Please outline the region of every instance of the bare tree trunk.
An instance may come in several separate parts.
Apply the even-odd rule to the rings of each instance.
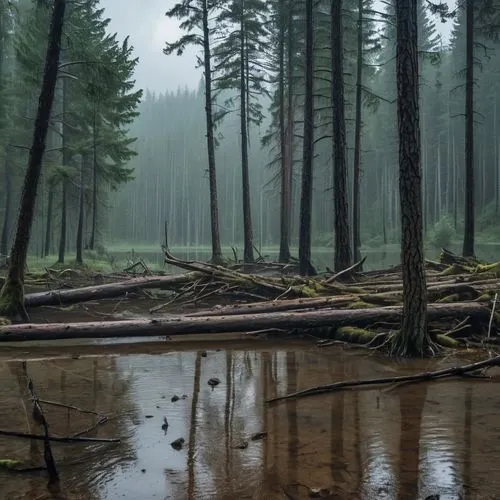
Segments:
[[[314,69],[313,58],[313,39],[314,35],[313,14],[313,0],[306,0],[306,17],[305,21],[306,25],[305,78],[304,128],[303,149],[302,186],[301,192],[300,215],[299,250],[300,272],[303,275],[314,275],[315,271],[311,263],[311,233],[313,181],[312,175],[314,151],[314,121],[313,96],[314,88],[313,73]]]
[[[62,159],[63,167],[68,168],[70,161],[70,156],[68,147],[69,137],[69,127],[67,123],[68,117],[68,103],[69,99],[68,92],[68,79],[64,77],[62,85],[63,98],[62,109],[63,124],[62,129]],[[61,210],[60,233],[58,263],[64,263],[66,247],[67,225],[67,199],[68,181],[64,175],[62,180],[61,193]]]
[[[52,225],[53,209],[54,191],[54,187],[51,181],[49,181],[49,188],[47,209],[45,239],[44,258],[50,254],[52,239]]]
[[[4,214],[1,237],[0,242],[0,256],[6,257],[8,252],[8,244],[10,228],[11,210],[12,181],[11,176],[11,170],[10,159],[6,159],[4,165],[4,187],[5,199]]]
[[[223,260],[220,241],[218,206],[215,153],[214,130],[212,108],[212,82],[211,59],[211,53],[208,20],[208,0],[203,0],[202,10],[203,20],[203,36],[204,58],[205,94],[205,103],[207,138],[208,160],[209,178],[210,200],[211,232],[212,248],[212,262],[216,264],[221,264]]]
[[[86,155],[83,155],[81,160],[80,171],[79,201],[79,211],[77,228],[76,249],[76,264],[83,264],[83,232],[84,210],[84,170],[87,160]]]
[[[474,13],[474,0],[466,0],[466,86],[465,109],[465,208],[464,230],[463,256],[474,256],[475,221],[474,220],[474,188],[474,121],[473,110],[474,102],[473,97],[474,75],[474,21],[473,17]]]
[[[279,5],[279,125],[280,147],[281,179],[281,196],[280,219],[280,239],[279,262],[289,262],[290,258],[290,250],[289,246],[290,236],[290,159],[288,155],[289,149],[287,142],[287,125],[285,122],[285,37],[285,0],[280,0]],[[286,112],[291,113],[291,109],[289,107]]]
[[[349,226],[346,150],[346,138],[345,125],[343,59],[343,33],[342,10],[342,0],[331,0],[331,31],[332,81],[333,135],[333,155],[334,165],[333,188],[335,220],[335,244],[334,267],[337,272],[347,268],[351,265],[351,240]]]
[[[363,56],[363,0],[358,0],[357,52],[357,65],[356,88],[355,131],[354,158],[353,181],[353,253],[355,262],[359,262],[361,259],[360,247],[361,243],[360,236],[360,180],[361,158],[361,139],[362,117],[362,78]]]
[[[94,104],[93,119],[93,132],[92,130],[93,138],[93,169],[92,200],[92,224],[91,235],[89,243],[89,249],[94,251],[96,243],[97,221],[97,193],[98,185],[97,181],[98,175],[97,148],[97,129],[96,131],[97,123],[96,115],[97,113],[96,107]]]
[[[253,236],[250,195],[248,152],[248,135],[247,104],[247,85],[248,83],[246,73],[246,48],[245,25],[243,11],[244,7],[242,6],[240,29],[240,113],[241,135],[242,172],[243,206],[244,244],[244,263],[250,263],[254,262],[253,249]]]
[[[393,347],[395,354],[403,356],[422,356],[429,353],[430,339],[427,329],[427,293],[423,245],[422,196],[422,172],[420,160],[419,91],[417,20],[417,3],[412,0],[398,0],[396,4],[397,38],[396,66],[397,70],[398,121],[399,141],[399,181],[401,216],[401,252],[403,287],[403,312],[401,329],[394,338]]]
[[[54,4],[48,38],[48,42],[44,73],[36,117],[32,144],[29,154],[29,160],[23,187],[15,237],[11,252],[11,259],[8,274],[0,295],[0,309],[2,313],[11,316],[15,316],[19,314],[26,320],[28,316],[24,304],[24,292],[23,287],[26,262],[37,192],[50,117],[58,72],[62,32],[66,4],[65,0],[54,0]]]

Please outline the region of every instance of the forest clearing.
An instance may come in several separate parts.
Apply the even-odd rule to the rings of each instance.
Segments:
[[[143,2],[128,0],[0,0],[0,381],[0,499],[304,499],[308,498],[427,500],[497,498],[500,485],[497,466],[500,303],[500,153],[498,99],[500,0],[191,0]],[[161,249],[161,262],[153,266],[135,248]],[[176,64],[161,83],[162,62],[150,58],[157,52]],[[131,259],[123,266],[112,248],[131,249]],[[188,59],[197,73],[183,73]]]

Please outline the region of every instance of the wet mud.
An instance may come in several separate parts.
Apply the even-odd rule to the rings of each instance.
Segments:
[[[463,363],[463,359],[414,361],[398,364],[379,356],[367,356],[366,351],[336,347],[320,349],[304,341],[284,342],[234,340],[230,342],[187,340],[178,343],[160,342],[103,346],[29,346],[2,348],[0,352],[0,430],[42,433],[31,418],[31,408],[26,386],[26,373],[33,379],[39,398],[107,415],[109,421],[83,436],[120,437],[120,443],[52,443],[61,478],[62,498],[95,499],[300,499],[307,498],[370,499],[415,499],[438,495],[440,500],[498,498],[500,453],[498,443],[500,432],[500,383],[465,379],[342,392],[266,405],[265,400],[299,389],[339,380],[410,373]],[[53,498],[47,491],[46,471],[0,471],[0,499]],[[59,406],[43,405],[53,436],[72,436],[95,426],[99,416]],[[0,436],[0,459],[19,460],[25,466],[43,466],[43,442]]]

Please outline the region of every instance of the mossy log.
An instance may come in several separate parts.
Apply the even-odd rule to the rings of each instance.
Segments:
[[[248,314],[236,316],[188,317],[184,316],[149,320],[145,319],[118,321],[58,324],[29,324],[0,326],[0,342],[92,338],[151,337],[150,336],[245,332],[269,329],[307,329],[328,326],[336,329],[343,326],[368,327],[376,323],[401,322],[402,307],[387,307],[355,310],[325,310],[298,312],[279,312],[264,314]],[[428,308],[429,321],[468,317],[472,320],[487,325],[490,317],[490,310],[477,302],[442,304],[431,304]]]

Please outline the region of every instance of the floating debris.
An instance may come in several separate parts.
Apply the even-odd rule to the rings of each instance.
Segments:
[[[179,400],[180,399],[179,396],[175,395],[171,398],[171,402],[175,402]]]
[[[166,416],[164,416],[163,419],[164,423],[162,425],[162,429],[165,431],[167,431],[169,424]]]
[[[208,383],[209,386],[211,386],[212,390],[218,385],[219,385],[221,381],[216,377],[212,378],[210,378],[207,383]]]
[[[267,432],[259,432],[254,434],[253,434],[250,439],[253,441],[261,440],[267,437]]]
[[[171,443],[172,448],[173,448],[177,451],[181,450],[182,449],[185,442],[185,439],[181,437],[177,439],[172,442]]]
[[[207,357],[207,351],[202,351],[201,353],[201,357]]]
[[[150,419],[154,417],[153,415],[147,414],[149,415],[145,415],[146,420],[147,419]]]
[[[248,446],[248,441],[241,441],[241,442],[234,446],[232,447],[235,449],[246,449]]]

